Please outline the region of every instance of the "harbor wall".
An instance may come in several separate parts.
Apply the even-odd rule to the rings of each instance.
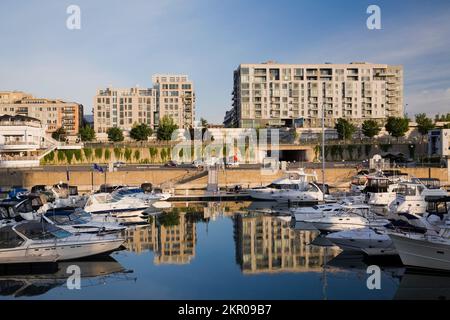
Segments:
[[[139,185],[146,182],[169,189],[185,190],[190,189],[205,189],[208,181],[208,175],[196,177],[200,172],[196,170],[180,169],[159,169],[157,170],[129,171],[121,171],[102,173],[93,173],[89,171],[70,172],[68,181],[66,172],[21,171],[0,172],[0,187],[5,188],[16,186],[22,186],[26,188],[41,184],[46,185],[52,185],[61,182],[67,182],[71,185],[76,185],[82,193],[97,189],[102,183],[114,184]],[[235,185],[240,185],[245,188],[265,185],[278,178],[283,177],[283,172],[279,171],[272,174],[264,174],[258,169],[228,169],[219,171],[218,178],[220,187],[231,187]],[[350,180],[356,173],[356,168],[330,168],[325,171],[325,181],[333,187],[344,188],[349,186]],[[449,185],[449,180],[447,168],[402,168],[401,171],[416,177],[428,177],[440,179],[443,185]],[[321,170],[315,170],[318,176],[319,181],[323,180]],[[178,182],[189,179],[189,182],[181,184]],[[305,170],[310,173],[314,170]]]

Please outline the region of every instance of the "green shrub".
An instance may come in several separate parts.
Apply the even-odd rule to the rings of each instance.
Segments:
[[[116,146],[113,150],[114,154],[116,160],[120,160],[122,158],[123,154],[122,149],[117,147]]]
[[[76,161],[80,162],[82,159],[82,154],[81,149],[76,149],[75,151],[74,149],[74,154]]]
[[[84,148],[83,151],[84,155],[86,159],[86,160],[90,161],[92,158],[93,152],[92,148]]]
[[[140,152],[137,148],[134,153],[134,158],[137,162],[140,158]]]
[[[126,148],[124,154],[125,159],[126,161],[130,161],[131,159],[132,154],[132,150],[130,148]]]
[[[74,154],[73,150],[67,149],[69,150],[64,150],[65,156],[68,164],[71,164],[72,162],[72,161]]]
[[[107,162],[108,161],[110,160],[111,156],[111,151],[107,148],[106,150],[105,148],[104,157]]]
[[[58,150],[57,154],[57,158],[59,162],[60,162],[64,161],[65,157],[65,155],[63,151],[62,150]]]
[[[103,153],[103,149],[101,148],[96,148],[95,151],[95,155],[96,159],[102,159]]]

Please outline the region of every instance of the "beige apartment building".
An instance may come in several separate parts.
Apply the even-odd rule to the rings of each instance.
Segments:
[[[40,98],[36,98],[29,94],[18,91],[6,91],[4,92],[0,92],[0,115],[21,115],[35,118],[41,121],[41,123],[47,127],[47,132],[53,132],[62,127],[69,135],[77,135],[83,120],[83,106],[77,103],[58,100]]]
[[[403,116],[403,66],[392,66],[384,64],[374,64],[363,62],[355,62],[348,64],[281,64],[270,61],[262,64],[242,64],[234,72],[234,82],[232,106],[232,110],[227,112],[223,123],[228,127],[255,127],[278,126],[316,127],[321,126],[322,112],[324,112],[326,126],[333,126],[336,119],[341,118],[346,118],[358,124],[367,119],[383,120],[390,116]]]
[[[94,102],[94,108],[93,112],[94,118],[94,128],[96,133],[106,133],[109,127],[118,127],[129,132],[136,123],[143,123],[153,126],[156,110],[156,95],[154,90],[150,88],[140,88],[136,87],[134,88],[121,89],[115,88],[107,88],[103,90],[98,90]]]
[[[195,96],[193,82],[188,79],[188,76],[184,75],[154,75],[152,79],[157,95],[157,108],[159,112],[159,118],[161,119],[166,115],[172,117],[177,125],[181,128],[188,128],[193,126],[195,117]]]
[[[96,132],[101,134],[107,132],[108,128],[114,127],[118,127],[126,131],[130,131],[134,125],[144,123],[148,125],[154,129],[158,126],[160,119],[166,115],[172,117],[177,125],[181,128],[188,128],[193,126],[195,115],[195,97],[193,83],[184,75],[156,75],[152,77],[154,88],[129,88],[125,89],[109,88],[98,90],[94,100],[94,107],[93,111],[94,119],[94,128]]]

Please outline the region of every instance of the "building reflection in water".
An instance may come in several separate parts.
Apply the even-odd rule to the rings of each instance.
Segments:
[[[339,254],[340,250],[335,247],[327,248],[310,245],[319,232],[311,231],[292,230],[288,221],[273,216],[251,214],[246,216],[238,215],[234,215],[234,233],[236,248],[236,258],[237,262],[241,267],[242,272],[249,274],[279,272],[319,272],[323,270],[323,265],[332,258]]]
[[[147,251],[151,251],[155,253],[154,264],[184,264],[188,263],[195,257],[196,233],[196,226],[198,222],[206,222],[213,221],[220,217],[231,217],[238,211],[246,207],[249,203],[237,202],[207,202],[209,203],[183,204],[175,204],[174,212],[178,213],[178,218],[176,222],[169,225],[159,223],[158,218],[151,219],[149,226],[135,228],[126,231],[126,246],[128,250],[137,253],[141,253]]]
[[[151,251],[155,253],[153,264],[185,264],[190,262],[195,255],[196,233],[196,223],[195,216],[193,219],[191,213],[181,212],[176,212],[177,217],[176,221],[172,221],[170,224],[162,223],[156,218],[151,219],[149,226],[126,230],[126,236],[127,240],[125,245],[129,251],[140,253],[147,251]]]

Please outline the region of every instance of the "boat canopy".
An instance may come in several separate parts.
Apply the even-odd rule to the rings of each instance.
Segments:
[[[64,230],[53,225],[47,223],[33,222],[26,222],[17,225],[13,228],[24,236],[29,239],[36,240],[43,240],[55,238],[65,238],[71,235],[71,233]]]

